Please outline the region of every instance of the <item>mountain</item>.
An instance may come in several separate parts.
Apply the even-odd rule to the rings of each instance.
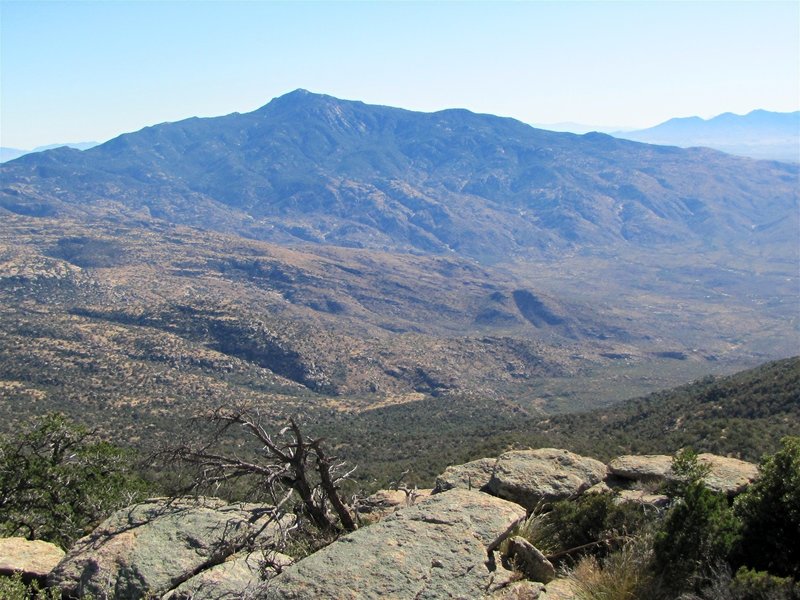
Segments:
[[[600,134],[574,135],[536,130],[517,121],[455,109],[427,114],[340,100],[300,90],[277,99],[253,113],[159,125],[122,136],[82,153],[64,148],[25,157],[3,167],[0,208],[28,215],[75,215],[92,211],[99,201],[171,221],[282,243],[301,242],[417,252],[453,252],[488,262],[513,256],[546,256],[570,250],[638,246],[731,245],[793,241],[795,232],[785,219],[798,208],[798,168],[781,164],[751,163],[707,151],[645,146]]]
[[[613,133],[616,137],[654,144],[671,145],[683,147],[707,147],[738,155],[761,159],[768,159],[800,162],[800,111],[781,113],[762,110],[755,110],[745,115],[737,115],[730,113],[725,113],[707,120],[698,117],[674,118],[652,128],[632,131],[621,131]]]
[[[0,147],[0,163],[11,161],[24,155],[62,147],[68,147],[80,150],[84,150],[98,145],[98,142],[80,142],[76,143],[53,144],[35,147],[33,150],[26,150],[4,147]]]
[[[26,410],[61,410],[138,438],[169,430],[174,414],[190,414],[223,403],[257,403],[279,416],[298,412],[331,421],[332,415],[414,404],[450,417],[455,431],[486,422],[489,404],[500,419],[593,408],[711,373],[721,373],[796,353],[798,336],[797,263],[798,165],[739,158],[711,150],[652,146],[599,134],[577,135],[539,130],[510,119],[455,110],[426,114],[344,100],[297,90],[250,113],[156,125],[83,151],[63,147],[25,156],[0,167],[0,379],[2,421],[11,427]]]

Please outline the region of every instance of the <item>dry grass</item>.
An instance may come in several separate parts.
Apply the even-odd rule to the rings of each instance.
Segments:
[[[570,574],[569,579],[573,584],[577,600],[634,600],[652,597],[647,591],[652,589],[653,581],[649,568],[652,558],[652,546],[649,536],[643,536],[630,542],[618,551],[611,554],[601,564],[595,557],[589,556],[582,558]]]

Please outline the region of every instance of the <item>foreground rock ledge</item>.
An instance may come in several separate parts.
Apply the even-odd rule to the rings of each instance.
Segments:
[[[359,530],[289,567],[276,577],[263,585],[258,597],[273,600],[335,599],[339,600],[438,599],[448,598],[470,600],[483,597],[491,577],[487,563],[487,547],[516,521],[526,515],[522,506],[479,492],[455,489],[431,497],[417,505],[400,510],[374,525]]]
[[[277,534],[277,523],[266,524],[269,518],[265,507],[252,504],[228,504],[217,499],[200,498],[172,501],[163,499],[152,500],[117,511],[89,535],[78,541],[49,576],[49,583],[62,589],[66,598],[90,596],[97,598],[113,597],[119,600],[160,597],[202,572],[222,563],[249,543],[265,544]]]

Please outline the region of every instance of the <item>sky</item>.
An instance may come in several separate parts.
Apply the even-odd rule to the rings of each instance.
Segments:
[[[116,1],[0,0],[0,146],[26,149],[58,142],[102,141],[161,122],[253,110],[298,87],[343,98],[425,111],[457,107],[516,118],[534,124],[573,122],[608,127],[642,128],[681,116],[711,117],[724,112],[743,114],[758,108],[784,112],[800,109],[800,2],[595,1],[587,2],[415,2]]]

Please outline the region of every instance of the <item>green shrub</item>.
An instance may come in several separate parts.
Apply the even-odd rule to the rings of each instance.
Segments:
[[[144,494],[145,484],[131,471],[132,457],[130,452],[95,438],[92,432],[67,420],[62,414],[51,414],[37,420],[30,429],[10,439],[0,441],[0,534],[10,536],[16,535],[49,541],[66,548],[76,539],[114,510],[132,503]]]
[[[787,437],[782,440],[782,446],[779,451],[762,462],[760,470],[760,478],[738,497],[734,505],[734,510],[742,522],[742,534],[741,543],[735,555],[735,563],[782,576],[791,576],[800,580],[800,437]]]
[[[739,523],[732,511],[725,496],[713,492],[706,488],[701,479],[705,470],[697,466],[695,454],[688,450],[676,455],[673,464],[673,470],[679,477],[679,482],[669,491],[673,496],[673,503],[656,533],[654,548],[656,571],[675,592],[690,588],[692,583],[699,581],[698,577],[712,569],[717,564],[726,560],[739,535]]]
[[[53,588],[42,589],[36,581],[26,584],[23,580],[21,574],[16,573],[10,576],[0,576],[0,597],[4,600],[60,600],[61,596],[60,590]]]
[[[743,600],[789,600],[800,598],[800,584],[796,583],[793,579],[788,577],[784,578],[774,576],[766,572],[751,570],[742,566],[736,573],[731,585],[735,598]]]

